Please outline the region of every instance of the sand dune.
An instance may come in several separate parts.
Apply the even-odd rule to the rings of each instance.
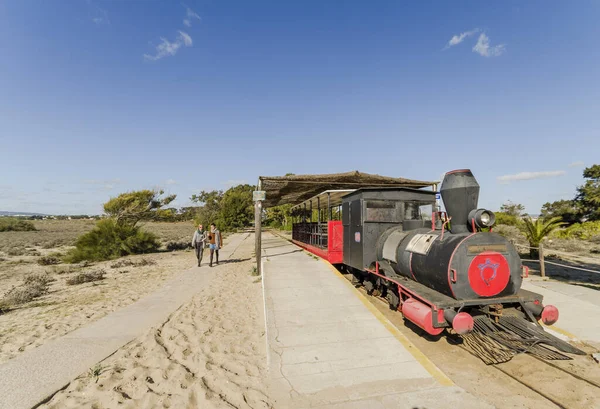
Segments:
[[[252,264],[250,256],[253,246],[252,240],[246,239],[229,258],[233,261],[216,266],[218,277],[191,301],[172,314],[166,322],[125,346],[111,357],[102,362],[99,376],[90,373],[82,374],[41,408],[212,408],[273,408],[266,387],[266,365],[265,336],[261,285],[258,279],[250,275]]]

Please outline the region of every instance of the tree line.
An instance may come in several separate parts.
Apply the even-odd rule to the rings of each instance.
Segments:
[[[544,238],[552,234],[558,238],[587,240],[600,237],[600,165],[594,165],[584,169],[583,176],[585,180],[584,184],[576,188],[576,192],[573,199],[547,202],[542,206],[540,217],[534,219],[524,212],[524,206],[517,203],[507,202],[501,206],[500,211],[496,213],[496,225],[509,225],[516,226],[526,237],[531,248],[530,255],[535,258],[538,253],[537,249]]]
[[[594,165],[584,169],[583,176],[586,180],[584,184],[576,189],[576,193],[573,199],[548,202],[543,205],[541,211],[541,215],[546,218],[551,217],[560,217],[563,222],[567,225],[571,225],[588,221],[596,221],[600,220],[600,165]]]

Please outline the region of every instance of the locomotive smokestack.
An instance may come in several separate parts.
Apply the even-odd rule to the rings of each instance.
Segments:
[[[440,192],[446,211],[451,218],[450,224],[452,233],[469,233],[468,224],[469,213],[473,210],[477,208],[479,191],[479,186],[470,169],[463,169],[461,170],[456,170],[446,173],[441,186]]]

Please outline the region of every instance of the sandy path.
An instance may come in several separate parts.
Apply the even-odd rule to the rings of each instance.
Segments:
[[[22,265],[34,272],[47,272],[55,281],[50,283],[49,293],[22,307],[0,316],[0,363],[7,361],[25,351],[38,347],[46,342],[71,332],[110,313],[135,302],[146,295],[155,291],[171,278],[183,271],[195,266],[196,260],[192,251],[180,251],[171,253],[160,253],[128,257],[113,261],[100,262],[86,268],[78,268],[68,265],[44,267],[33,265]],[[102,270],[106,272],[105,280],[70,286],[65,283],[67,279],[79,273]],[[123,261],[136,262],[146,261],[153,264],[142,266],[126,266],[122,268],[111,268],[110,266]],[[64,274],[54,272],[57,270],[72,271]],[[15,275],[19,275],[19,271],[15,271]]]
[[[250,275],[252,261],[250,257],[254,242],[246,238],[230,258],[231,262],[216,266],[218,277],[204,290],[170,316],[166,322],[125,346],[114,355],[101,363],[102,371],[98,378],[86,373],[77,378],[64,390],[57,393],[43,408],[198,408],[273,408],[267,393],[265,337],[262,294],[260,280]]]

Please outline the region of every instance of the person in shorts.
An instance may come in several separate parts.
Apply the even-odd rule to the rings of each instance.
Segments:
[[[216,265],[220,264],[219,263],[219,250],[222,246],[222,240],[220,231],[216,227],[215,223],[211,223],[210,231],[208,235],[208,238],[210,250],[210,259],[209,266],[212,267],[213,259],[213,255],[216,254]]]

